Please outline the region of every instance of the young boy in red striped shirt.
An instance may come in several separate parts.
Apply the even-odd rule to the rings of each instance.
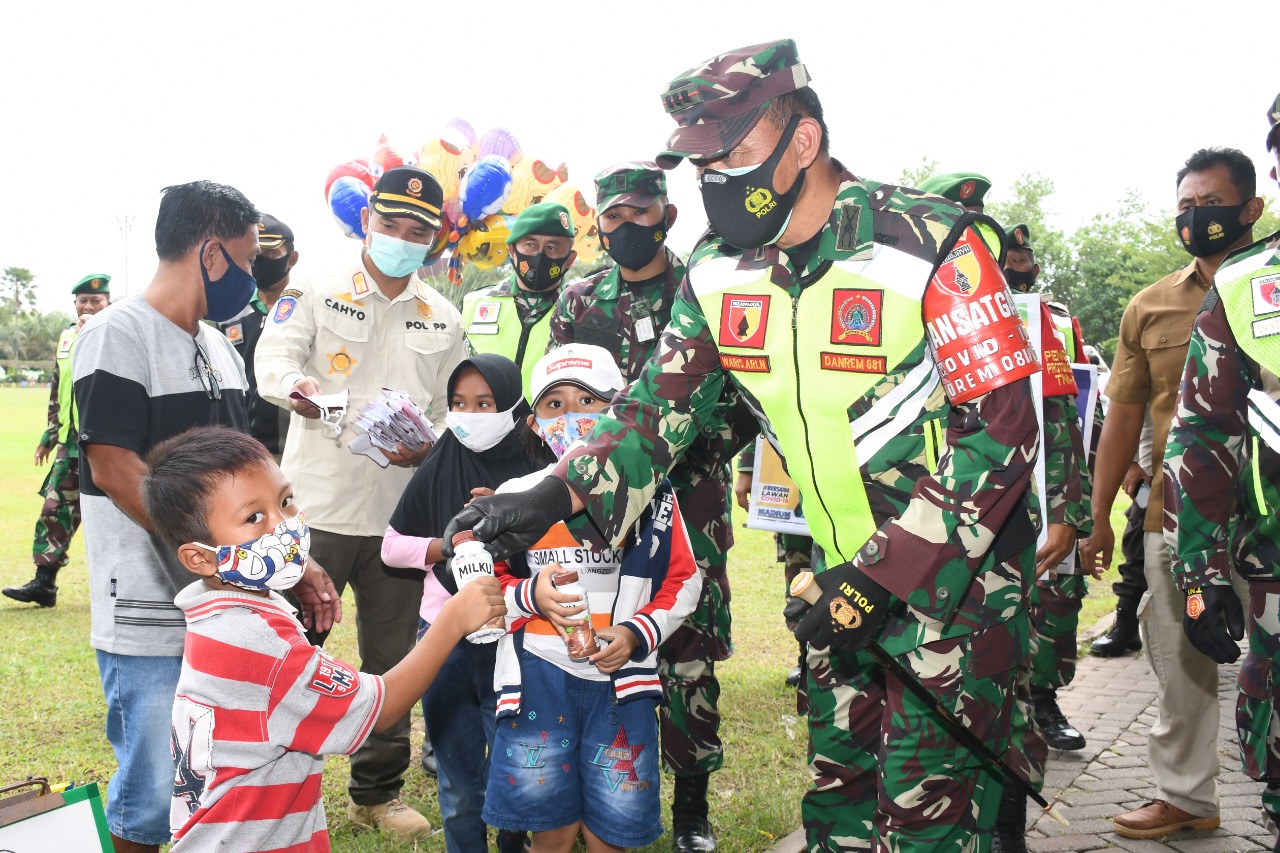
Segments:
[[[156,534],[177,552],[182,565],[202,579],[182,590],[174,601],[184,612],[187,629],[182,668],[173,708],[171,742],[176,778],[170,815],[175,851],[218,850],[326,853],[330,848],[321,793],[324,754],[352,754],[372,732],[388,728],[404,716],[426,689],[459,639],[507,611],[497,579],[477,580],[448,601],[424,638],[402,662],[381,677],[364,673],[309,644],[291,606],[278,594],[298,583],[308,556],[309,534],[290,485],[266,449],[249,435],[219,427],[196,428],[156,446],[148,455],[143,497]]]

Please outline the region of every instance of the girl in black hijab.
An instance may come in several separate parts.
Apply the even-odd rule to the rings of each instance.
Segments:
[[[482,354],[462,361],[448,378],[448,428],[406,487],[383,538],[382,557],[387,566],[426,570],[419,638],[456,588],[442,558],[440,538],[449,520],[471,500],[475,489],[495,489],[505,481],[539,471],[555,460],[542,442],[529,439],[528,416],[532,410],[522,395],[522,378],[517,364],[502,355]],[[459,642],[421,702],[429,740],[434,749],[439,779],[439,798],[448,850],[488,850],[487,828],[481,818],[488,770],[487,754],[494,737],[496,693],[493,684],[496,643],[478,644]]]

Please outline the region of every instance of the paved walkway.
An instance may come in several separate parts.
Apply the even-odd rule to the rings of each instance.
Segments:
[[[1155,696],[1156,680],[1143,655],[1135,654],[1113,660],[1082,656],[1072,687],[1059,692],[1059,706],[1087,739],[1087,748],[1078,752],[1052,752],[1046,775],[1045,796],[1054,793],[1070,826],[1065,828],[1033,806],[1029,809],[1028,848],[1033,853],[1064,853],[1112,848],[1140,853],[1173,850],[1183,853],[1234,853],[1272,850],[1273,838],[1261,824],[1260,797],[1262,785],[1242,775],[1234,723],[1237,665],[1220,666],[1220,712],[1219,728],[1221,828],[1210,831],[1183,831],[1158,840],[1132,840],[1114,834],[1113,816],[1148,802],[1155,792],[1146,757],[1146,736],[1156,717]],[[803,835],[797,831],[775,847],[772,853],[796,853],[803,850]],[[1110,626],[1098,625],[1091,633],[1104,631]]]

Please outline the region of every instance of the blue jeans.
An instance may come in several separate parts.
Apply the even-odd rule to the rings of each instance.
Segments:
[[[493,680],[497,643],[475,644],[462,640],[457,645],[422,698],[422,706],[427,732],[435,753],[438,771],[438,795],[448,853],[467,853],[488,850],[487,827],[481,816],[489,767],[488,754],[494,741],[496,701]],[[419,631],[420,639],[427,627],[425,621]]]
[[[182,662],[181,656],[129,656],[97,651],[96,655],[107,706],[106,733],[119,765],[107,788],[106,816],[110,832],[121,839],[147,845],[167,843],[170,839],[170,810],[176,772],[171,750],[172,711]]]

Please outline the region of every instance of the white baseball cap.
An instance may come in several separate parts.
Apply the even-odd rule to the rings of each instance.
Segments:
[[[572,342],[545,355],[533,367],[531,379],[532,402],[535,406],[543,394],[553,386],[564,383],[570,383],[590,391],[606,401],[627,384],[610,352],[599,346]]]

